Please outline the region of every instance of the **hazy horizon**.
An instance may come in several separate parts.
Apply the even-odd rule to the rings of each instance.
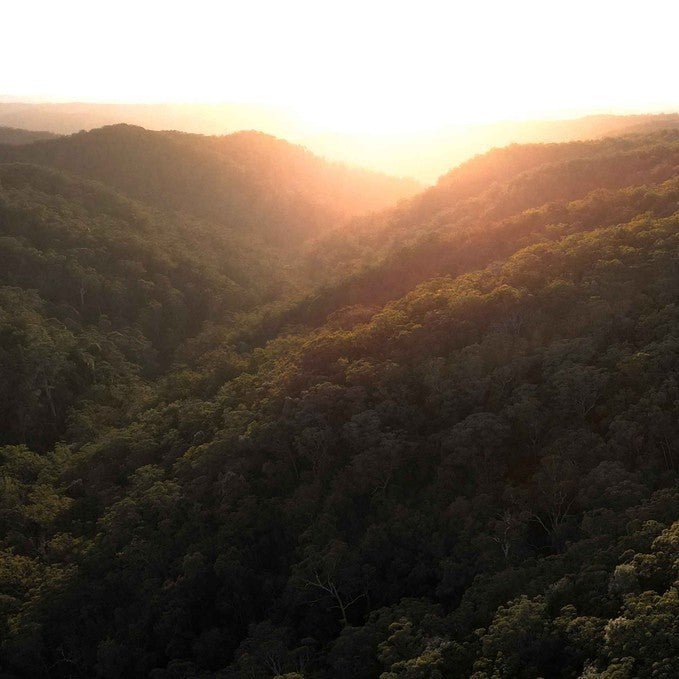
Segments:
[[[303,115],[293,109],[249,100],[192,101],[188,100],[154,99],[130,99],[90,98],[86,95],[69,97],[30,95],[23,96],[9,92],[0,92],[0,104],[112,106],[159,107],[188,107],[193,106],[216,107],[234,107],[271,112],[281,116],[288,116],[308,128],[334,132],[332,125],[325,125],[321,123],[305,121]],[[404,135],[418,132],[433,133],[453,127],[523,122],[539,122],[559,120],[574,120],[583,118],[646,115],[662,115],[679,113],[679,99],[674,103],[660,104],[648,107],[641,106],[629,107],[609,107],[557,110],[541,115],[524,115],[518,114],[482,119],[453,119],[444,121],[423,131],[405,131]],[[372,136],[391,136],[393,132],[376,130],[365,134]]]
[[[0,102],[6,105],[28,104],[39,107],[117,107],[119,114],[83,117],[71,111],[45,130],[64,133],[118,122],[220,135],[253,128],[302,145],[329,159],[430,182],[471,155],[512,142],[551,141],[585,138],[593,131],[571,131],[569,122],[592,116],[616,116],[679,112],[679,93],[667,85],[674,81],[676,6],[665,0],[650,0],[641,13],[634,3],[598,2],[545,3],[534,0],[443,3],[431,0],[416,3],[365,2],[321,3],[303,0],[280,3],[263,0],[229,4],[198,0],[190,4],[123,0],[115,5],[72,0],[59,3],[31,0],[5,8],[6,34],[0,46],[0,57],[13,67],[0,72]],[[41,117],[25,115],[0,121],[39,130]],[[23,27],[29,27],[38,50],[25,50]],[[141,109],[156,110],[153,115],[138,116]],[[544,126],[562,127],[557,134]]]
[[[376,0],[372,2],[319,3],[303,0],[282,4],[264,0],[224,4],[198,0],[189,6],[151,1],[140,4],[125,0],[114,6],[71,0],[57,4],[34,0],[5,8],[6,26],[31,26],[34,40],[42,46],[38,53],[24,50],[22,30],[7,31],[0,49],[3,61],[14,65],[0,74],[0,91],[15,99],[70,102],[211,104],[235,102],[287,112],[307,126],[324,132],[376,135],[426,133],[451,125],[569,118],[598,113],[625,114],[679,109],[679,93],[668,93],[667,83],[673,81],[676,6],[663,0],[650,0],[641,14],[633,3],[599,2],[544,3],[528,0],[508,4],[494,1],[450,4],[430,1],[397,4]]]
[[[18,101],[0,94],[0,125],[65,134],[121,123],[137,125],[153,130],[173,130],[218,136],[245,130],[257,130],[305,147],[315,154],[331,160],[396,176],[410,177],[426,184],[432,183],[458,164],[493,147],[516,143],[549,142],[588,139],[634,131],[637,125],[670,122],[674,126],[679,125],[679,114],[673,111],[632,113],[592,113],[582,116],[523,120],[519,119],[471,123],[451,123],[432,130],[404,133],[385,132],[381,134],[354,132],[338,132],[309,124],[292,112],[264,105],[231,103],[215,104],[165,103],[114,103],[92,102]]]

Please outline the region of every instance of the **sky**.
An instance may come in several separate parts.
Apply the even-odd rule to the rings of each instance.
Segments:
[[[679,22],[679,3],[674,0],[576,0],[437,2],[430,1],[334,0],[161,1],[149,0],[24,0],[3,3],[3,37],[0,43],[0,94],[15,100],[218,103],[229,102],[262,104],[293,113],[318,129],[379,135],[430,130],[446,125],[511,120],[569,117],[591,113],[679,111],[679,86],[676,30]]]

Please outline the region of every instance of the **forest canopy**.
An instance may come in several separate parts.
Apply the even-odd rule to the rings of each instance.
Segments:
[[[588,142],[509,146],[466,162],[414,197],[412,184],[329,165],[305,151],[257,133],[211,138],[117,126],[0,151],[0,349],[0,677],[383,679],[501,678],[670,679],[679,675],[679,382],[679,132],[671,129]]]

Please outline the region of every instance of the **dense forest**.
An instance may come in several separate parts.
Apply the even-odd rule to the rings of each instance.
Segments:
[[[417,192],[420,187],[417,182],[327,162],[300,147],[258,132],[244,132],[218,137],[176,132],[155,132],[128,125],[113,125],[104,128],[31,144],[0,147],[0,162],[25,162],[49,166],[102,182],[148,204],[208,219],[228,229],[247,230],[279,245],[289,244],[337,225],[345,217],[386,207]]]
[[[416,195],[413,183],[329,164],[299,148],[258,133],[205,137],[119,126],[0,150],[0,678],[307,679],[622,679],[679,677],[679,131],[671,129],[584,142],[508,146],[471,159]]]

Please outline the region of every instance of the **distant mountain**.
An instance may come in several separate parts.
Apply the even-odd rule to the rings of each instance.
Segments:
[[[59,135],[50,132],[42,131],[36,131],[7,127],[0,127],[0,144],[19,145],[41,140],[57,138]]]
[[[31,129],[48,129],[62,135],[122,123],[158,130],[174,129],[198,134],[221,135],[247,129],[258,129],[287,139],[294,138],[299,131],[300,121],[293,116],[282,111],[258,105],[238,104],[122,104],[79,102],[59,103],[20,102],[3,101],[0,97],[0,124]]]
[[[517,143],[554,143],[596,139],[634,132],[651,132],[655,129],[679,127],[679,113],[652,115],[596,115],[564,120],[520,121],[458,125],[412,134],[367,136],[323,133],[310,134],[304,141],[310,148],[323,155],[398,174],[406,174],[426,183],[432,183],[454,166],[491,149]]]
[[[135,104],[0,102],[0,124],[32,129],[44,129],[67,134],[119,123],[133,124],[156,130],[172,129],[195,133],[218,135],[254,129],[301,144],[317,154],[333,160],[372,169],[392,175],[414,177],[422,182],[431,183],[450,168],[492,148],[515,143],[543,143],[593,139],[635,131],[642,132],[664,127],[679,127],[679,113],[622,115],[592,115],[579,118],[541,121],[512,121],[473,124],[455,124],[417,133],[383,134],[357,134],[343,133],[308,124],[297,114],[262,106],[238,104]]]
[[[242,132],[221,137],[209,137],[178,132],[156,132],[128,125],[116,125],[20,147],[0,147],[0,162],[28,162],[52,167],[102,182],[148,204],[180,211],[281,244],[294,243],[333,227],[344,218],[383,208],[415,193],[419,186],[416,182],[327,162],[300,147],[258,132]]]

